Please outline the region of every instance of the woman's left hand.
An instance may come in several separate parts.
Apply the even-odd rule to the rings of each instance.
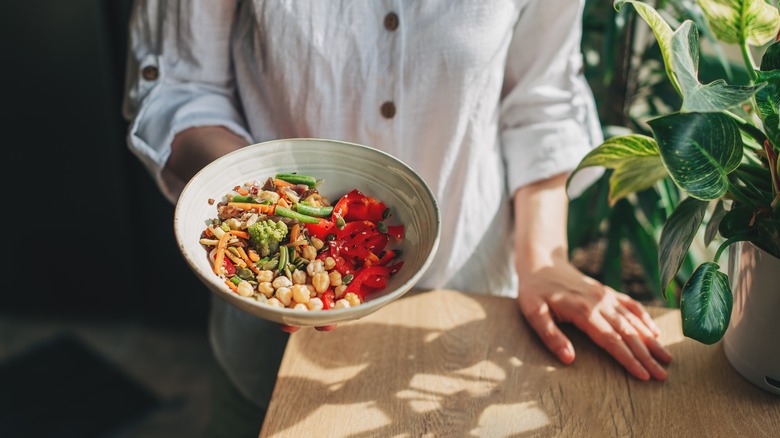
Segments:
[[[514,196],[516,266],[519,278],[518,302],[523,315],[548,348],[564,363],[569,364],[576,358],[571,342],[560,329],[556,323],[572,323],[587,334],[594,342],[606,350],[633,375],[642,380],[664,380],[668,375],[659,362],[669,362],[672,356],[657,340],[659,330],[641,304],[624,294],[604,285],[580,272],[568,259],[567,226],[567,208],[569,200],[565,190],[566,174],[561,174],[518,189]]]
[[[566,364],[572,363],[575,358],[574,348],[570,340],[558,327],[558,323],[572,323],[585,333],[598,345],[604,349],[633,375],[641,380],[666,380],[667,373],[660,362],[668,363],[672,359],[671,355],[656,338],[661,333],[650,316],[641,304],[625,294],[616,291],[583,274],[567,261],[563,259],[525,276],[521,283],[518,298],[519,307],[526,319],[550,351]]]

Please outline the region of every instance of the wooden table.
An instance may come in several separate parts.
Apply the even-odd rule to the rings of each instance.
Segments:
[[[653,308],[649,309],[664,333],[661,339],[674,356],[667,382],[642,382],[628,375],[620,365],[577,330],[566,326],[578,357],[570,367],[560,364],[544,347],[519,314],[514,300],[448,291],[414,293],[361,320],[340,325],[335,331],[327,333],[305,328],[290,337],[260,437],[458,437],[462,436],[515,437],[540,436],[589,437],[625,436],[660,437],[780,437],[780,398],[760,389],[743,379],[729,364],[720,344],[706,346],[682,336],[678,309]]]

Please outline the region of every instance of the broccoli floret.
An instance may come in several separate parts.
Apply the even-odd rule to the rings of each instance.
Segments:
[[[250,236],[250,240],[256,251],[260,253],[263,258],[275,253],[288,234],[288,226],[283,222],[279,221],[277,222],[269,219],[256,222],[247,228],[248,232]]]

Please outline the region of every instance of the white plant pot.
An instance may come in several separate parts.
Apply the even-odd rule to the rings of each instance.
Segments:
[[[723,346],[726,357],[735,369],[750,382],[771,393],[780,395],[780,259],[774,257],[748,242],[743,242],[731,247],[740,251],[730,251],[729,270],[734,298],[733,309],[729,326],[723,338]]]

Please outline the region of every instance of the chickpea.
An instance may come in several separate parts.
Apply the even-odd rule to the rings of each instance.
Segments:
[[[311,237],[311,242],[316,251],[318,251],[323,248],[324,244],[324,242],[320,239],[316,237]]]
[[[274,288],[271,282],[262,282],[258,284],[258,291],[266,297],[269,298],[273,295],[275,289]]]
[[[281,287],[276,290],[275,297],[286,307],[291,303],[292,299],[292,290],[288,287]]]
[[[355,307],[353,306],[357,306],[361,304],[360,298],[354,293],[349,293],[345,294],[343,299],[344,299],[349,302],[350,306]]]
[[[275,279],[274,279],[272,283],[274,288],[278,290],[280,288],[288,288],[292,286],[292,281],[288,278],[285,276],[280,276]]]
[[[344,296],[345,292],[346,288],[347,290],[347,285],[341,284],[334,289],[335,295],[336,298],[340,298]]]
[[[298,303],[293,306],[293,309],[298,310],[308,311],[309,310],[307,305],[302,303]]]
[[[310,261],[315,259],[317,254],[317,250],[312,246],[307,246],[303,248],[302,253],[302,257]]]
[[[323,270],[323,262],[320,260],[313,260],[308,264],[307,269],[307,273],[311,276],[313,277],[316,273],[324,271]]]
[[[308,309],[311,310],[322,310],[324,306],[324,304],[320,298],[311,298],[309,302],[307,304]]]
[[[330,270],[334,268],[336,264],[335,260],[331,257],[327,257],[324,262],[324,267],[326,270]]]
[[[291,288],[292,298],[295,302],[300,303],[308,303],[310,300],[310,293],[308,288],[305,285],[297,284]]]
[[[253,295],[254,293],[254,289],[248,281],[244,280],[237,285],[237,293],[241,296],[245,297],[249,297]]]
[[[292,273],[292,282],[297,285],[305,284],[307,282],[308,276],[306,272],[298,269],[294,269],[296,270]]]
[[[336,309],[345,308],[349,308],[350,306],[350,302],[345,299],[340,299],[334,304],[334,308]]]
[[[342,277],[339,271],[332,271],[328,274],[330,282],[330,286],[337,287],[341,285],[342,285]]]
[[[312,284],[317,292],[317,293],[321,293],[325,291],[330,285],[330,281],[328,273],[324,272],[319,272],[315,274],[312,278]]]
[[[271,298],[265,303],[268,305],[273,307],[277,307],[281,308],[285,307],[278,299],[274,297],[275,298]]]
[[[273,271],[269,270],[262,270],[256,275],[256,279],[259,283],[264,282],[272,282],[274,278],[274,275]]]

